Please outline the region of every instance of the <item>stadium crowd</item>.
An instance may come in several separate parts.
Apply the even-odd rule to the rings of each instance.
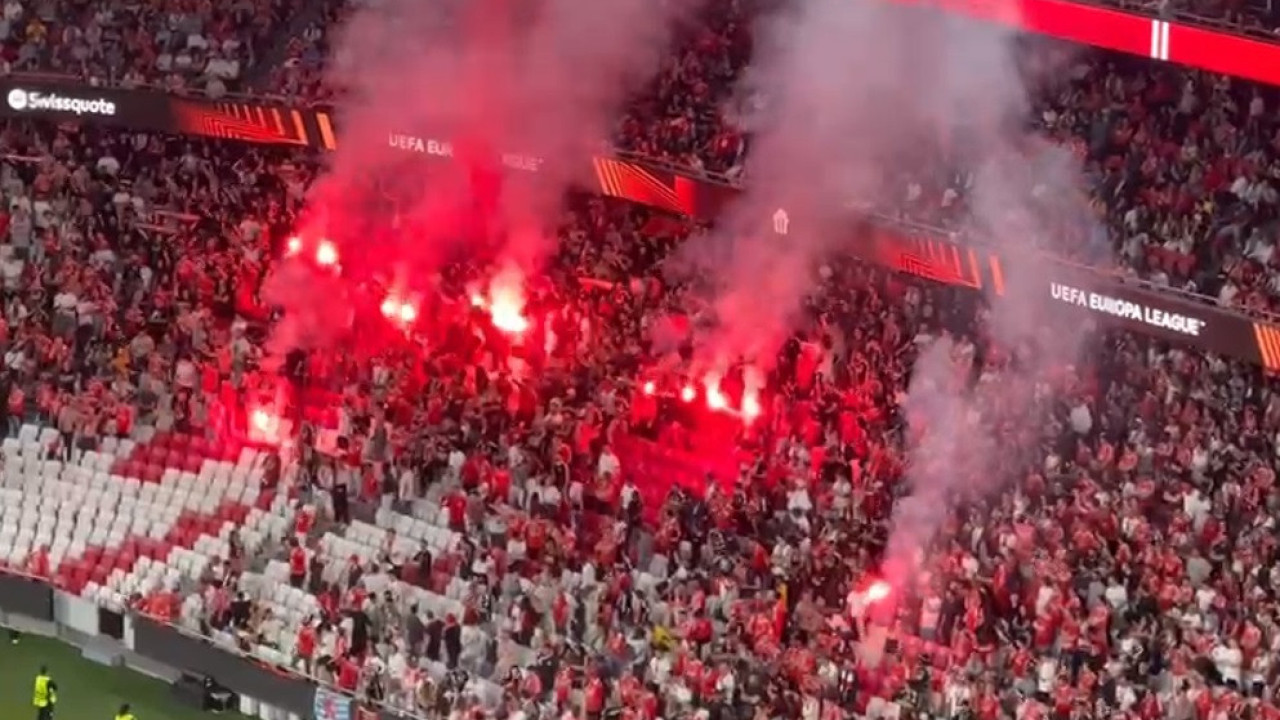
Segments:
[[[1269,281],[1276,156],[1277,100],[1270,90],[1190,70],[1110,54],[1082,53],[1069,72],[1053,73],[1055,81],[1038,88],[1033,120],[1045,135],[1084,160],[1090,200],[1098,205],[1107,242],[1090,236],[1077,243],[1054,243],[1055,252],[1078,246],[1078,260],[1115,259],[1123,272],[1253,310],[1273,310],[1276,290]],[[100,85],[157,86],[175,90],[199,86],[214,97],[242,87],[260,57],[268,54],[283,22],[304,12],[315,20],[284,40],[284,59],[264,75],[266,92],[298,102],[328,102],[335,93],[324,81],[324,62],[333,30],[357,5],[350,3],[247,3],[160,9],[138,6],[103,9],[86,3],[25,3],[6,3],[0,31],[8,70],[68,72]],[[698,25],[683,29],[680,41],[648,91],[640,96],[620,122],[615,139],[620,150],[737,181],[746,172],[749,138],[740,127],[740,117],[751,113],[752,101],[730,96],[733,84],[750,62],[752,21],[759,2],[710,2]],[[911,219],[946,231],[982,233],[966,223],[967,174],[941,175],[927,170],[947,163],[931,160],[874,200],[885,214]],[[1253,6],[1230,4],[1221,12],[1259,18]],[[1209,16],[1221,14],[1199,6],[1192,11]]]
[[[300,583],[325,598],[326,615],[298,630],[252,613],[241,630],[291,650],[300,666],[397,707],[423,710],[467,704],[457,684],[485,676],[504,686],[508,709],[529,713],[532,699],[583,715],[895,715],[1205,717],[1272,714],[1274,625],[1272,456],[1280,420],[1274,385],[1252,369],[1119,335],[1091,338],[1077,360],[1054,365],[991,346],[975,299],[847,262],[831,267],[807,326],[787,348],[756,430],[718,446],[733,455],[704,474],[711,425],[675,400],[649,397],[625,379],[643,377],[646,357],[661,365],[641,330],[686,307],[687,292],[652,293],[651,269],[688,228],[629,205],[582,198],[562,235],[561,269],[619,284],[550,285],[534,291],[530,314],[558,307],[556,352],[526,357],[540,372],[517,384],[495,334],[423,360],[384,355],[378,364],[311,361],[312,384],[349,389],[339,424],[341,458],[306,444],[295,479],[302,506]],[[10,421],[34,413],[80,447],[143,423],[212,433],[209,408],[219,403],[190,379],[202,368],[252,374],[253,343],[230,339],[239,292],[261,276],[311,170],[305,159],[242,146],[23,123],[4,132],[6,380]],[[949,335],[980,425],[1003,441],[994,466],[951,457],[954,473],[998,472],[1012,484],[1000,494],[956,503],[927,579],[884,601],[885,618],[856,591],[878,566],[906,460],[900,398],[926,338]],[[308,524],[338,521],[324,491],[346,482],[355,498],[428,514],[438,499],[443,521],[466,539],[436,556],[386,557],[363,569],[324,552]],[[360,590],[391,572],[466,600],[458,617],[415,615],[395,597]],[[412,660],[424,659],[441,674],[417,673]],[[996,386],[1004,403],[987,403]]]
[[[124,3],[66,2],[7,0],[0,18],[0,59],[4,73],[51,74],[69,76],[97,86],[149,87],[177,93],[201,92],[217,99],[250,79],[257,61],[270,51],[290,18],[306,4],[300,0],[240,0],[231,3],[193,2]]]
[[[189,620],[210,630],[228,627],[287,651],[298,668],[399,709],[462,714],[480,677],[503,687],[497,717],[554,710],[578,717],[891,717],[1223,719],[1277,717],[1277,598],[1274,458],[1280,443],[1278,387],[1253,368],[1120,334],[1089,334],[1073,357],[1047,357],[1041,337],[1014,348],[995,345],[975,298],[843,260],[828,266],[802,328],[784,350],[761,415],[746,433],[643,386],[651,368],[680,365],[652,330],[692,311],[697,289],[662,285],[657,263],[697,228],[632,206],[579,197],[562,230],[555,282],[533,288],[529,312],[553,324],[555,341],[516,349],[464,303],[437,319],[445,347],[424,358],[407,345],[381,347],[376,355],[312,356],[296,399],[337,397],[336,445],[319,447],[320,424],[306,427],[284,482],[299,502],[298,545],[281,551],[298,583],[323,599],[324,613],[296,629],[260,612],[220,613],[211,601]],[[31,418],[60,429],[66,447],[93,447],[98,437],[150,426],[198,434],[233,432],[246,421],[196,379],[209,372],[243,389],[273,382],[259,368],[262,313],[254,295],[287,236],[317,164],[302,152],[80,127],[10,122],[0,134],[0,216],[5,416],[10,429]],[[1120,262],[1141,276],[1259,310],[1274,303],[1275,102],[1271,92],[1184,70],[1111,57],[1085,65],[1036,109],[1045,134],[1078,151],[1090,168]],[[726,85],[748,58],[744,9],[733,3],[690,43],[622,125],[624,148],[722,173],[741,167],[745,141],[718,116]],[[990,496],[956,498],[930,551],[929,574],[881,599],[863,593],[880,566],[909,459],[985,483],[985,474],[1009,479]],[[117,62],[64,32],[55,43],[31,27],[74,27],[7,2],[11,67],[136,67],[135,83],[173,76],[157,64],[158,47],[194,48],[180,12],[123,23]],[[321,529],[347,524],[339,485],[361,504],[438,518],[463,539],[448,550],[354,565],[318,544]],[[940,459],[907,455],[921,420],[906,424],[902,400],[921,350],[942,337],[971,432],[1000,443]],[[963,186],[904,187],[901,215],[960,229]],[[324,30],[313,27],[290,52],[298,62],[279,77],[293,95],[314,92]],[[389,575],[463,599],[464,613],[435,617],[386,589]],[[249,3],[199,32],[274,27],[270,9]],[[234,578],[210,577],[208,596]],[[251,41],[230,52],[246,64]]]
[[[1272,281],[1274,230],[1280,100],[1271,89],[1193,70],[1136,58],[1070,48],[1043,39],[1030,42],[1022,58],[1034,99],[1030,122],[1056,147],[1083,165],[1085,203],[1097,209],[1097,223],[1059,222],[1044,231],[1054,239],[1032,238],[1056,252],[1087,264],[1106,263],[1121,272],[1253,311],[1274,311],[1278,290]],[[735,81],[751,61],[751,17],[760,9],[751,2],[716,2],[709,5],[700,27],[687,30],[650,88],[633,103],[619,123],[615,141],[619,150],[736,183],[750,173],[748,136],[739,125],[759,103],[730,94]],[[896,177],[887,179],[882,198],[857,198],[889,216],[980,239],[987,230],[974,225],[968,204],[973,172],[938,173],[937,167],[965,167],[964,158],[947,158],[940,147],[914,166],[904,160]],[[322,80],[326,30],[314,26],[293,43],[293,59],[278,72],[276,90],[292,95],[309,92],[326,100],[334,95]],[[1040,207],[1046,217],[1060,216],[1058,177],[1028,178],[1026,204]],[[328,16],[340,21],[346,6],[333,5]],[[1061,165],[1052,161],[1045,164],[1051,174]]]

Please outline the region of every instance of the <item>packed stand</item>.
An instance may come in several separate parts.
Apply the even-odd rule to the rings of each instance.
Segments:
[[[831,267],[808,325],[787,348],[756,431],[723,439],[728,459],[704,467],[706,420],[668,398],[647,399],[634,381],[652,367],[680,367],[679,349],[654,346],[654,326],[686,311],[696,288],[660,288],[648,274],[688,227],[637,208],[585,198],[565,222],[557,283],[534,288],[530,312],[553,319],[555,341],[516,352],[464,305],[439,314],[447,343],[430,353],[391,344],[374,356],[310,357],[291,409],[307,419],[300,453],[274,481],[297,494],[287,510],[299,541],[266,567],[218,569],[181,621],[274,650],[296,667],[396,707],[432,711],[470,706],[473,695],[529,713],[530,700],[579,713],[676,717],[733,712],[810,717],[932,715],[1197,717],[1272,716],[1276,675],[1268,654],[1280,641],[1274,616],[1274,474],[1269,468],[1280,424],[1274,385],[1255,370],[1122,336],[1096,337],[1076,359],[1030,377],[1024,367],[1046,367],[1034,344],[1013,353],[991,345],[973,299],[852,264]],[[232,321],[237,314],[261,319],[252,293],[313,172],[306,160],[227,144],[15,125],[4,133],[6,359],[9,424],[34,416],[64,432],[66,446],[92,448],[99,437],[157,423],[200,434],[227,431],[195,380],[202,366],[240,386],[253,387],[255,342]],[[935,544],[937,563],[927,581],[891,597],[889,618],[854,591],[878,569],[907,460],[902,396],[926,339],[946,334],[980,434],[1003,440],[987,461],[946,471],[1011,477],[1013,488],[957,505]],[[1256,203],[1219,191],[1213,215],[1245,240],[1270,201],[1256,178]],[[313,617],[276,614],[247,578],[274,572],[281,567]],[[1197,263],[1230,259],[1229,235],[1216,232],[1215,256],[1188,242]],[[1122,91],[1123,82],[1084,78],[1100,93]],[[445,278],[461,296],[470,275]],[[1161,152],[1175,169],[1181,154]]]
[[[1267,460],[1275,450],[1280,412],[1273,385],[1253,370],[1120,336],[1097,338],[1075,362],[1031,379],[1018,374],[1016,358],[988,345],[972,298],[854,265],[834,266],[812,310],[816,320],[788,347],[773,385],[789,389],[770,401],[754,432],[728,439],[729,459],[705,474],[691,451],[708,422],[670,399],[647,400],[630,381],[665,361],[643,330],[684,310],[692,288],[655,292],[652,270],[689,228],[633,206],[581,198],[565,225],[556,286],[535,287],[531,311],[554,317],[557,351],[523,357],[536,371],[522,380],[493,333],[419,358],[413,348],[389,347],[377,358],[311,358],[311,392],[339,389],[333,414],[307,407],[302,455],[271,482],[297,485],[289,509],[298,546],[274,553],[314,617],[275,614],[242,577],[274,571],[250,564],[209,569],[204,602],[185,605],[181,621],[252,644],[272,644],[286,663],[397,707],[425,710],[532,700],[586,714],[616,712],[668,717],[754,708],[764,714],[838,714],[1110,715],[1100,704],[1145,717],[1267,713],[1276,678],[1265,651],[1280,640],[1269,614],[1274,543],[1265,512],[1277,504]],[[25,415],[64,430],[68,446],[92,448],[101,436],[156,422],[198,434],[218,432],[186,363],[207,364],[229,379],[252,377],[252,340],[234,340],[233,314],[253,315],[236,288],[251,287],[305,187],[309,166],[245,148],[111,133],[80,135],[42,126],[7,129],[5,142],[7,349],[10,424]],[[852,591],[879,567],[894,498],[902,491],[904,429],[900,398],[926,337],[952,336],[983,430],[1004,440],[993,466],[949,468],[956,472],[998,471],[1014,488],[958,507],[935,546],[940,559],[927,585],[903,588],[885,619]],[[1002,405],[985,405],[997,383]],[[482,321],[463,312],[447,322]],[[1034,378],[1054,392],[1035,394]]]
[[[5,72],[68,75],[97,86],[152,87],[179,93],[202,93],[215,98],[242,87],[255,68],[255,63],[271,49],[278,33],[304,4],[301,0],[241,0],[229,3],[170,2],[142,4],[7,0],[4,4],[0,28]]]
[[[1275,91],[1216,76],[1137,59],[1108,57],[1105,62],[1077,62],[1071,71],[1057,74],[1034,108],[1035,124],[1046,137],[1084,162],[1084,200],[1075,201],[1057,185],[1061,178],[1028,178],[1025,202],[1041,218],[1026,236],[1049,251],[1086,264],[1102,264],[1160,285],[1207,296],[1221,304],[1256,311],[1274,311],[1277,298],[1274,249],[1277,151],[1274,141],[1280,100]],[[900,195],[884,204],[895,216],[978,237],[994,231],[972,226],[965,195],[972,177],[964,174],[940,184],[930,172],[907,177]],[[1096,216],[1081,223],[1080,207],[1091,207]]]
[[[3,393],[8,397],[4,412],[11,429],[27,419],[58,427],[72,444],[92,445],[105,434],[127,434],[140,424],[199,431],[214,421],[200,390],[200,368],[208,367],[232,379],[254,362],[255,347],[235,319],[255,315],[254,291],[271,253],[266,239],[288,227],[310,170],[303,159],[264,148],[153,135],[27,123],[9,123],[0,134],[0,170],[6,202],[0,213],[5,242],[0,268],[5,296]]]
[[[330,54],[332,33],[337,31],[360,4],[339,0],[328,0],[320,4],[317,20],[308,24],[301,34],[288,39],[285,61],[272,70],[266,81],[265,88],[269,94],[286,98],[289,102],[299,104],[325,104],[333,101],[335,92],[325,79],[326,61]]]
[[[1035,97],[1031,121],[1038,131],[1083,165],[1082,198],[1063,204],[1076,193],[1063,191],[1061,177],[1027,177],[1025,204],[1054,221],[1039,221],[1026,233],[1052,252],[1089,265],[1102,265],[1173,288],[1211,297],[1223,304],[1258,311],[1274,311],[1277,291],[1271,270],[1273,181],[1280,100],[1273,90],[1152,61],[1092,51],[1080,58],[1079,49],[1034,39],[1022,57]],[[730,92],[751,58],[751,26],[758,2],[711,2],[695,26],[686,28],[651,86],[634,101],[620,121],[615,143],[626,152],[738,181],[746,170],[749,138],[739,127],[739,115],[752,112],[754,99],[730,101]],[[940,173],[938,167],[966,166],[966,161],[939,151],[893,168],[898,177],[886,179],[884,197],[860,199],[890,218],[982,238],[991,228],[974,225],[969,206],[972,172]],[[293,97],[331,100],[333,91],[322,80],[329,33],[353,11],[350,4],[325,5],[326,23],[315,23],[290,44],[290,60],[274,73],[274,90]],[[1081,221],[1082,208],[1093,208],[1098,217]],[[1047,163],[1054,173],[1060,164],[1051,158]]]
[[[650,86],[630,106],[620,122],[615,141],[620,150],[702,172],[712,173],[734,179],[740,174],[747,150],[747,138],[737,127],[729,102],[733,87],[750,60],[753,44],[750,26],[761,3],[756,0],[717,0],[708,4],[697,24],[682,29],[673,49]]]
[[[637,330],[680,308],[680,292],[654,293],[648,283],[543,287],[533,293],[532,312],[548,311],[558,341],[545,357],[526,346],[515,364],[492,331],[444,333],[454,339],[427,356],[310,358],[308,385],[337,388],[336,441],[317,443],[323,419],[310,419],[297,463],[296,544],[266,574],[313,598],[286,624],[277,611],[261,610],[186,618],[276,648],[283,658],[355,694],[427,714],[497,702],[516,709],[665,717],[731,713],[824,717],[913,715],[1126,717],[1268,715],[1275,679],[1266,652],[1280,637],[1268,615],[1274,543],[1266,511],[1277,503],[1267,459],[1276,448],[1280,403],[1256,370],[1119,335],[1091,338],[1077,358],[1056,356],[1033,341],[1011,353],[990,345],[974,298],[855,265],[836,265],[811,309],[816,319],[786,349],[773,385],[785,388],[751,432],[732,439],[740,472],[701,474],[693,457],[680,455],[700,421],[674,401],[648,401],[624,378],[641,376],[652,355]],[[995,473],[1013,485],[988,497],[958,498],[933,547],[931,573],[878,608],[857,592],[879,569],[908,460],[902,399],[922,347],[949,336],[957,394],[972,406],[973,435],[1000,442],[974,456],[925,458],[961,475]],[[641,211],[589,200],[565,239],[605,241],[602,256],[580,255],[593,267],[622,265],[639,276],[662,251],[631,252],[640,228],[663,234]],[[481,318],[444,311],[441,322],[470,328]],[[641,445],[631,431],[662,439],[660,445]],[[354,518],[363,501],[380,506],[376,513]]]
[[[712,0],[696,19],[679,28],[675,46],[654,80],[628,108],[619,122],[615,140],[619,149],[685,167],[735,177],[739,173],[746,150],[746,138],[735,127],[726,106],[734,83],[749,61],[752,47],[750,24],[756,0]],[[288,40],[287,60],[272,72],[265,86],[267,92],[301,103],[331,103],[341,94],[326,81],[325,71],[333,34],[362,4],[332,0],[322,5],[321,19],[308,25],[301,35]]]
[[[1083,165],[1080,193],[1063,192],[1061,175],[1026,178],[1024,203],[1043,217],[1025,232],[1046,249],[1075,261],[1102,266],[1253,311],[1274,311],[1278,289],[1272,279],[1274,180],[1280,99],[1273,90],[1162,63],[1091,51],[1086,56],[1050,41],[1029,41],[1022,61],[1034,91],[1032,123],[1040,133]],[[696,27],[688,28],[653,83],[631,106],[620,121],[616,140],[620,150],[737,180],[745,170],[749,138],[737,128],[736,114],[750,111],[751,102],[732,110],[728,94],[750,58],[753,3],[712,2]],[[896,166],[881,198],[860,198],[880,213],[899,221],[980,238],[993,232],[974,223],[969,204],[973,173],[938,173],[938,167],[966,166],[965,160],[940,151]],[[319,79],[329,30],[316,24],[292,42],[292,59],[278,73],[278,89],[293,95],[329,96]],[[328,7],[330,22],[341,22],[351,8],[336,4]],[[1052,157],[1045,164],[1054,174],[1061,164]],[[1081,218],[1083,207],[1096,211],[1096,218]]]

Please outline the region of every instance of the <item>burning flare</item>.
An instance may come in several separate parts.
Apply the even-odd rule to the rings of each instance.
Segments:
[[[492,279],[489,285],[487,297],[475,291],[470,293],[469,300],[474,307],[484,309],[489,315],[494,326],[504,332],[515,335],[523,333],[529,329],[530,322],[523,313],[525,304],[522,274],[513,266],[507,266]]]

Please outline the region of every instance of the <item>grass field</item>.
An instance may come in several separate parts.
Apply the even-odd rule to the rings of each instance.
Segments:
[[[35,711],[31,704],[32,682],[41,665],[45,664],[58,686],[58,699],[54,720],[112,720],[121,704],[130,703],[137,720],[210,720],[212,715],[182,705],[173,698],[168,684],[129,670],[105,666],[83,658],[78,648],[45,638],[25,636],[18,645],[11,644],[7,636],[0,635],[0,720],[35,720]]]

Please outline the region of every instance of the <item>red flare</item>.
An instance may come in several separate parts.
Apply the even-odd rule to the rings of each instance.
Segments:
[[[316,261],[320,266],[331,267],[337,265],[338,261],[338,253],[336,247],[329,240],[321,240],[317,247],[316,254]]]

